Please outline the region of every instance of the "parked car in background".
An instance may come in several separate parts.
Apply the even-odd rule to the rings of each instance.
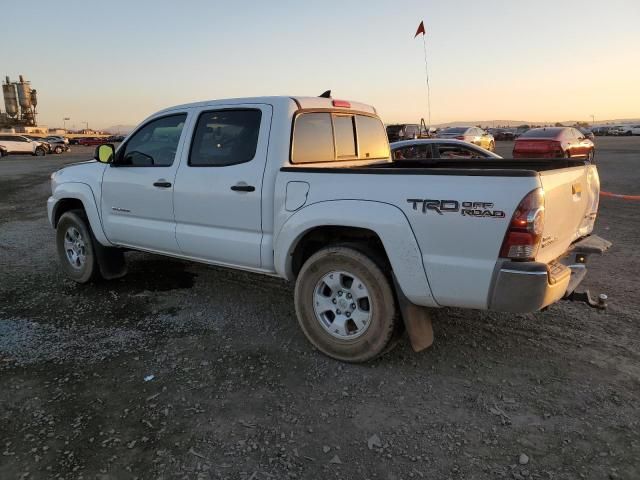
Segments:
[[[7,150],[4,146],[0,145],[0,158],[4,157],[8,155],[8,151]]]
[[[85,137],[87,138],[82,138],[78,139],[78,144],[80,145],[87,146],[91,146],[100,145],[105,143],[109,143],[107,137]]]
[[[518,138],[519,137],[523,134],[530,130],[532,128],[528,125],[522,125],[518,127],[513,131],[514,133],[514,139]]]
[[[29,135],[25,134],[23,136],[42,146],[47,154],[51,153],[52,149],[50,144],[42,137],[35,136],[33,135]]]
[[[51,151],[57,154],[60,154],[69,150],[70,148],[67,140],[66,143],[64,138],[55,136],[46,137],[46,139],[50,145]]]
[[[604,136],[608,135],[609,129],[609,127],[605,126],[598,126],[600,127],[595,127],[591,129],[592,133],[596,136]]]
[[[515,139],[515,131],[511,129],[505,128],[493,128],[488,130],[491,135],[492,135],[496,141],[507,141]]]
[[[125,138],[125,136],[121,135],[114,135],[107,138],[107,143],[115,143],[122,142]]]
[[[585,137],[592,141],[596,140],[595,139],[595,136],[592,130],[589,130],[591,129],[580,127],[582,128],[577,128]]]
[[[640,124],[638,125],[633,125],[631,128],[631,134],[635,136],[636,135],[640,135]]]
[[[502,157],[490,151],[470,143],[458,140],[440,139],[424,139],[408,140],[396,142],[390,144],[393,160],[434,160],[501,159]]]
[[[583,158],[589,162],[593,161],[595,153],[595,144],[577,129],[572,127],[545,127],[543,128],[534,128],[521,135],[515,142],[513,152],[513,158]]]
[[[46,136],[47,141],[54,142],[60,142],[60,141],[68,145],[70,143],[68,138],[62,136],[56,135],[51,135],[47,137]]]
[[[609,135],[616,136],[631,136],[632,134],[632,127],[629,125],[619,125],[612,127],[609,131]]]
[[[443,130],[437,134],[437,138],[454,139],[464,141],[481,147],[491,151],[495,151],[495,140],[493,136],[479,127],[451,127]]]
[[[42,156],[46,155],[46,149],[41,142],[37,142],[30,139],[25,136],[19,135],[0,135],[0,146],[4,147],[9,154],[29,154],[37,156]]]
[[[394,124],[386,126],[387,137],[388,135],[389,142],[396,142],[394,141],[413,139],[419,138],[421,131],[420,125],[416,124]]]

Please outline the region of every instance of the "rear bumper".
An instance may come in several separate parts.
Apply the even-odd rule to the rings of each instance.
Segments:
[[[592,235],[574,243],[562,257],[548,264],[536,262],[515,262],[504,260],[497,265],[497,271],[489,301],[489,310],[519,313],[534,312],[554,303],[573,292],[586,276],[586,260],[590,254],[600,254],[610,248],[611,243],[599,237]]]

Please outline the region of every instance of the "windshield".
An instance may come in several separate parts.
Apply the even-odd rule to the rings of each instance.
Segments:
[[[460,133],[464,133],[469,129],[466,127],[451,127],[453,128],[448,128],[443,130],[441,133],[456,133],[456,134]]]

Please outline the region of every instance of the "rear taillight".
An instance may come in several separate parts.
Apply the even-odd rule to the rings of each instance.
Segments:
[[[562,158],[564,156],[564,152],[561,145],[561,142],[555,141],[551,141],[550,143],[549,141],[548,149],[554,156],[558,158]]]
[[[538,188],[525,196],[516,209],[511,220],[502,245],[500,253],[501,257],[516,260],[526,261],[534,259],[538,250],[542,236],[544,225],[544,193],[542,188]]]
[[[465,137],[463,136],[456,136],[455,139],[460,140],[465,140]]]

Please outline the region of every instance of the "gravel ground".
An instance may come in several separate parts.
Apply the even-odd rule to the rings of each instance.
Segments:
[[[76,147],[72,153],[45,157],[9,157],[0,160],[0,478],[123,479],[331,479],[640,479],[640,299],[638,295],[640,203],[603,197],[596,233],[615,242],[610,253],[593,261],[584,286],[610,295],[610,308],[601,313],[581,304],[563,302],[539,314],[513,315],[443,308],[435,313],[435,345],[424,353],[413,354],[406,340],[389,355],[366,365],[342,365],[312,350],[297,326],[292,301],[292,286],[279,280],[137,253],[128,254],[130,275],[118,281],[79,286],[61,276],[54,253],[54,233],[46,221],[45,202],[49,194],[48,175],[60,165],[90,157],[92,148]],[[598,138],[598,158],[603,190],[640,195],[640,138]],[[509,155],[512,143],[498,143],[498,153]]]

